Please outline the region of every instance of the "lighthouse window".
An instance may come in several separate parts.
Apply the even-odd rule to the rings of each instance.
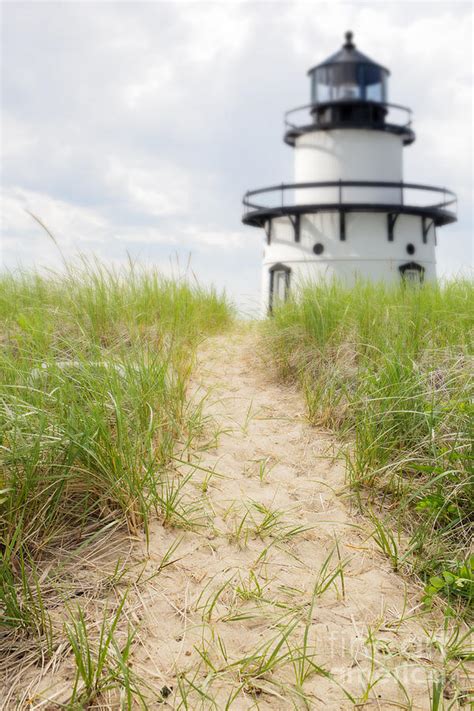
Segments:
[[[273,297],[276,302],[283,302],[286,297],[286,273],[281,271],[274,272],[274,292]]]
[[[409,243],[406,248],[406,250],[409,255],[413,255],[415,252],[416,251],[414,245],[410,243]]]
[[[324,251],[324,246],[320,243],[316,243],[313,248],[313,250],[314,254],[319,255],[321,255]]]
[[[291,269],[282,264],[276,264],[270,270],[270,297],[269,301],[270,307],[270,311],[281,303],[287,300],[290,284],[290,279]]]

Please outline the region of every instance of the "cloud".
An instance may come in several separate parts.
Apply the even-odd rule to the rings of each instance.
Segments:
[[[117,157],[110,157],[104,176],[104,182],[117,199],[127,202],[129,209],[149,217],[172,216],[187,216],[189,212],[189,197],[191,193],[191,186],[187,174],[169,162],[162,165],[147,165],[145,161],[139,162],[135,161],[123,162]]]
[[[471,80],[469,61],[473,12],[468,3],[417,2],[379,3],[294,2],[260,3],[72,2],[64,3],[14,2],[3,5],[3,36],[2,135],[4,211],[2,264],[57,264],[57,251],[22,209],[29,205],[57,236],[66,255],[88,250],[107,260],[125,260],[128,253],[145,263],[164,264],[176,256],[185,263],[191,250],[194,272],[204,281],[227,287],[238,299],[258,299],[263,235],[241,224],[241,196],[248,189],[292,179],[292,153],[282,142],[284,110],[308,102],[307,68],[336,50],[349,27],[361,49],[391,69],[390,100],[413,107],[417,142],[405,151],[405,179],[449,186],[460,195],[460,223],[440,230],[439,263],[442,271],[455,271],[468,260],[471,246],[472,135]]]
[[[185,238],[190,244],[203,245],[207,247],[218,248],[228,251],[239,250],[246,248],[254,240],[250,239],[254,236],[247,232],[237,231],[230,231],[226,232],[221,230],[202,230],[192,226],[183,229],[183,234]]]
[[[4,192],[2,197],[3,215],[3,228],[6,232],[19,233],[23,231],[30,233],[38,230],[30,213],[40,218],[46,227],[50,226],[57,241],[68,246],[73,244],[79,240],[99,242],[104,241],[107,229],[107,224],[104,218],[96,211],[59,200],[48,195],[27,190],[18,187]]]

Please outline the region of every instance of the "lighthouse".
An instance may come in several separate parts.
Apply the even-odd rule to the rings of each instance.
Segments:
[[[349,286],[359,279],[392,283],[401,282],[420,283],[436,279],[437,227],[456,221],[456,195],[445,188],[403,182],[403,150],[415,141],[410,108],[388,103],[389,70],[372,60],[357,49],[351,32],[347,32],[342,49],[309,70],[311,103],[286,112],[284,141],[294,150],[294,182],[278,184],[247,192],[243,198],[245,224],[264,228],[265,240],[262,276],[262,304],[264,313],[269,312],[302,283],[333,279]]]

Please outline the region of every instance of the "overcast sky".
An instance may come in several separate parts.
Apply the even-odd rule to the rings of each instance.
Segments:
[[[439,229],[438,269],[441,274],[453,274],[472,263],[472,5],[468,2],[328,2],[190,2],[4,2],[2,6],[2,267],[59,265],[58,251],[25,211],[25,207],[40,217],[53,232],[66,256],[92,252],[105,260],[119,264],[130,254],[136,261],[156,265],[168,272],[179,263],[184,270],[190,253],[193,271],[203,283],[213,282],[247,305],[258,302],[263,237],[261,231],[241,225],[241,197],[245,190],[292,179],[292,150],[282,142],[284,110],[309,102],[308,68],[340,48],[344,31],[352,28],[358,48],[391,70],[389,100],[412,107],[417,141],[405,150],[405,180],[449,187],[459,194],[459,223]]]

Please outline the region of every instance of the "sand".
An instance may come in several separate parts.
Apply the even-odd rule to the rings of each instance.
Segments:
[[[354,709],[342,687],[361,703],[356,708],[399,708],[430,709],[431,683],[443,667],[443,658],[431,642],[441,638],[434,615],[424,613],[421,603],[422,589],[393,572],[387,559],[373,546],[371,523],[352,509],[339,444],[330,433],[314,429],[306,421],[304,400],[294,386],[282,385],[260,355],[256,337],[251,332],[213,338],[202,346],[194,379],[195,396],[206,395],[205,410],[221,432],[215,447],[199,453],[198,466],[213,473],[194,471],[193,479],[209,519],[202,531],[185,533],[175,555],[181,560],[165,569],[143,595],[144,622],[139,667],[176,692],[178,675],[183,675],[224,709],[233,691],[241,687],[231,709]],[[295,669],[286,654],[289,646],[299,660],[306,628],[309,637],[308,654],[314,664],[331,673],[333,680],[313,671],[303,685],[304,694],[295,690]],[[283,660],[260,677],[261,659],[251,666],[244,660],[258,652],[267,659],[284,634],[282,630],[293,620],[299,620],[280,651]],[[151,559],[158,562],[177,535],[156,523],[150,542]],[[314,587],[341,564],[343,568],[343,583],[340,574],[322,594],[313,595]],[[188,708],[214,708],[210,701],[192,692]],[[171,707],[179,707],[180,692],[168,700]],[[208,655],[212,667],[202,660]],[[183,467],[183,476],[191,469]]]

